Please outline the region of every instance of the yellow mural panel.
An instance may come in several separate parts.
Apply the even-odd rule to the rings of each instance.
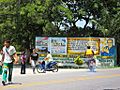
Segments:
[[[87,46],[91,46],[91,48],[94,52],[95,54],[99,54],[100,52],[100,39],[98,38],[68,38],[67,42],[68,40],[68,47],[67,45],[68,49],[68,54],[80,54],[85,52],[87,48]]]

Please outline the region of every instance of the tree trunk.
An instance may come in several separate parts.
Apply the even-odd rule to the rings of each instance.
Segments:
[[[87,18],[83,20],[87,21],[86,22],[84,26],[83,30],[86,30],[86,28],[89,22],[89,18]]]

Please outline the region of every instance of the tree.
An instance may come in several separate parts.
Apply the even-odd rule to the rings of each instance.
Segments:
[[[120,4],[119,0],[16,0],[0,0],[0,27],[1,41],[6,38],[12,39],[13,40],[15,45],[19,48],[23,47],[26,48],[30,48],[34,47],[35,37],[38,36],[96,36],[102,36],[107,37],[105,36],[115,37],[118,43],[120,42],[119,39],[119,27],[120,23],[119,19],[120,15],[119,8]],[[81,20],[85,20],[85,24],[82,28],[77,26],[76,23]],[[88,26],[89,23],[91,23],[91,26]]]

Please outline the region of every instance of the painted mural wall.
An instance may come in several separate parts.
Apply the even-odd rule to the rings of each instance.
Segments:
[[[91,37],[86,37],[82,38],[76,37],[36,37],[35,44],[35,48],[37,48],[40,55],[46,53],[46,51],[50,51],[50,53],[54,56],[58,58],[61,57],[62,59],[65,58],[70,58],[75,56],[75,57],[79,55],[83,56],[87,48],[87,46],[91,46],[91,49],[94,51],[95,55],[100,62],[104,64],[107,63],[105,64],[110,64],[111,66],[115,65],[116,61],[116,55],[117,57],[116,51],[117,53],[116,49],[115,40],[114,38],[107,38]]]

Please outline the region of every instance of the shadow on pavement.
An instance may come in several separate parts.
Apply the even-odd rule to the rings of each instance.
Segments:
[[[13,85],[22,85],[22,83],[8,83],[4,86]]]

